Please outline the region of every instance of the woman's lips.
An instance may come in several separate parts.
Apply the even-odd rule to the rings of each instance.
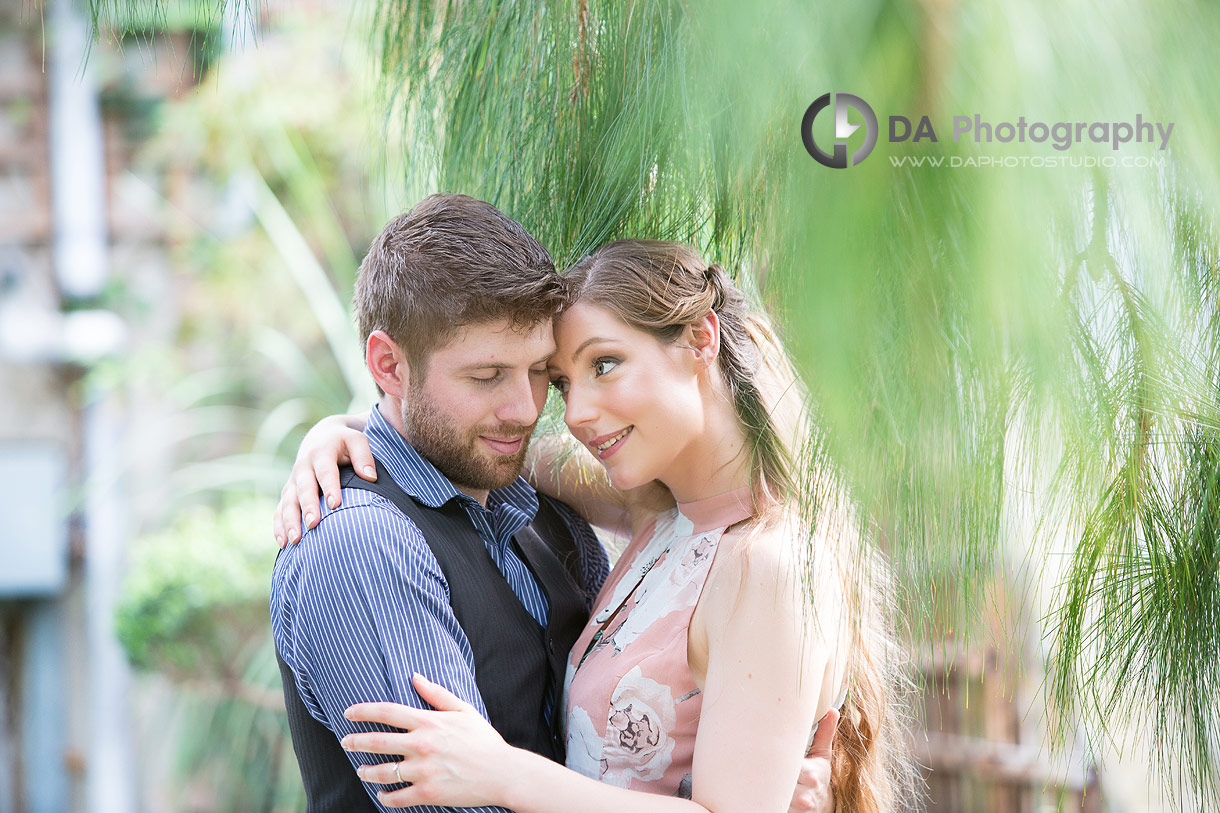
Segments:
[[[605,460],[614,455],[623,445],[634,429],[633,425],[617,431],[598,437],[589,442],[590,448],[599,459]]]
[[[502,455],[512,455],[517,453],[521,448],[525,437],[519,437],[511,439],[493,438],[485,436],[480,436],[480,439],[484,441],[495,453]]]

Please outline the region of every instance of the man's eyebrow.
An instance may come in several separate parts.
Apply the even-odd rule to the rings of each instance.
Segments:
[[[513,369],[514,365],[504,362],[486,361],[488,362],[476,362],[465,366],[459,369],[459,372],[467,372],[475,370],[508,370]],[[548,353],[528,365],[531,367],[538,365],[545,364],[551,357],[554,353]]]
[[[488,369],[505,370],[512,369],[513,365],[502,362],[496,362],[489,361],[485,362],[476,362],[465,366],[459,369],[459,372],[465,372]]]

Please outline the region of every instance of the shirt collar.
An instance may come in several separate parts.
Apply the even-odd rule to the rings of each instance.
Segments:
[[[374,457],[387,469],[394,482],[410,496],[428,507],[438,508],[455,498],[482,508],[478,501],[457,489],[449,479],[433,464],[418,453],[384,417],[375,404],[370,411],[365,431]],[[527,521],[532,520],[538,509],[537,491],[523,478],[519,476],[505,488],[490,491],[486,508],[494,512],[503,504],[526,515]]]

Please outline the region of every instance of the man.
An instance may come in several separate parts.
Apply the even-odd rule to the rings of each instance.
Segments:
[[[567,654],[586,621],[591,601],[608,571],[606,556],[590,527],[564,504],[540,496],[519,476],[530,437],[547,397],[546,359],[554,352],[550,318],[566,303],[566,292],[545,248],[493,206],[464,196],[432,196],[385,226],[361,266],[354,299],[368,365],[382,396],[364,428],[380,473],[374,486],[346,472],[341,497],[325,508],[306,504],[306,539],[280,554],[272,581],[271,616],[293,737],[312,812],[382,809],[374,794],[385,787],[361,784],[352,766],[383,761],[376,755],[343,752],[337,741],[358,728],[342,714],[353,703],[386,699],[425,708],[411,682],[415,671],[441,683],[483,713],[511,744],[563,761],[561,684]],[[828,809],[824,790],[813,799]]]

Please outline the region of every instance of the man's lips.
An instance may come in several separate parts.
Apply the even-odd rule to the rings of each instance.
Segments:
[[[496,438],[485,436],[480,436],[480,439],[484,441],[492,450],[501,455],[509,455],[516,454],[522,447],[525,437],[521,436],[514,438]]]

